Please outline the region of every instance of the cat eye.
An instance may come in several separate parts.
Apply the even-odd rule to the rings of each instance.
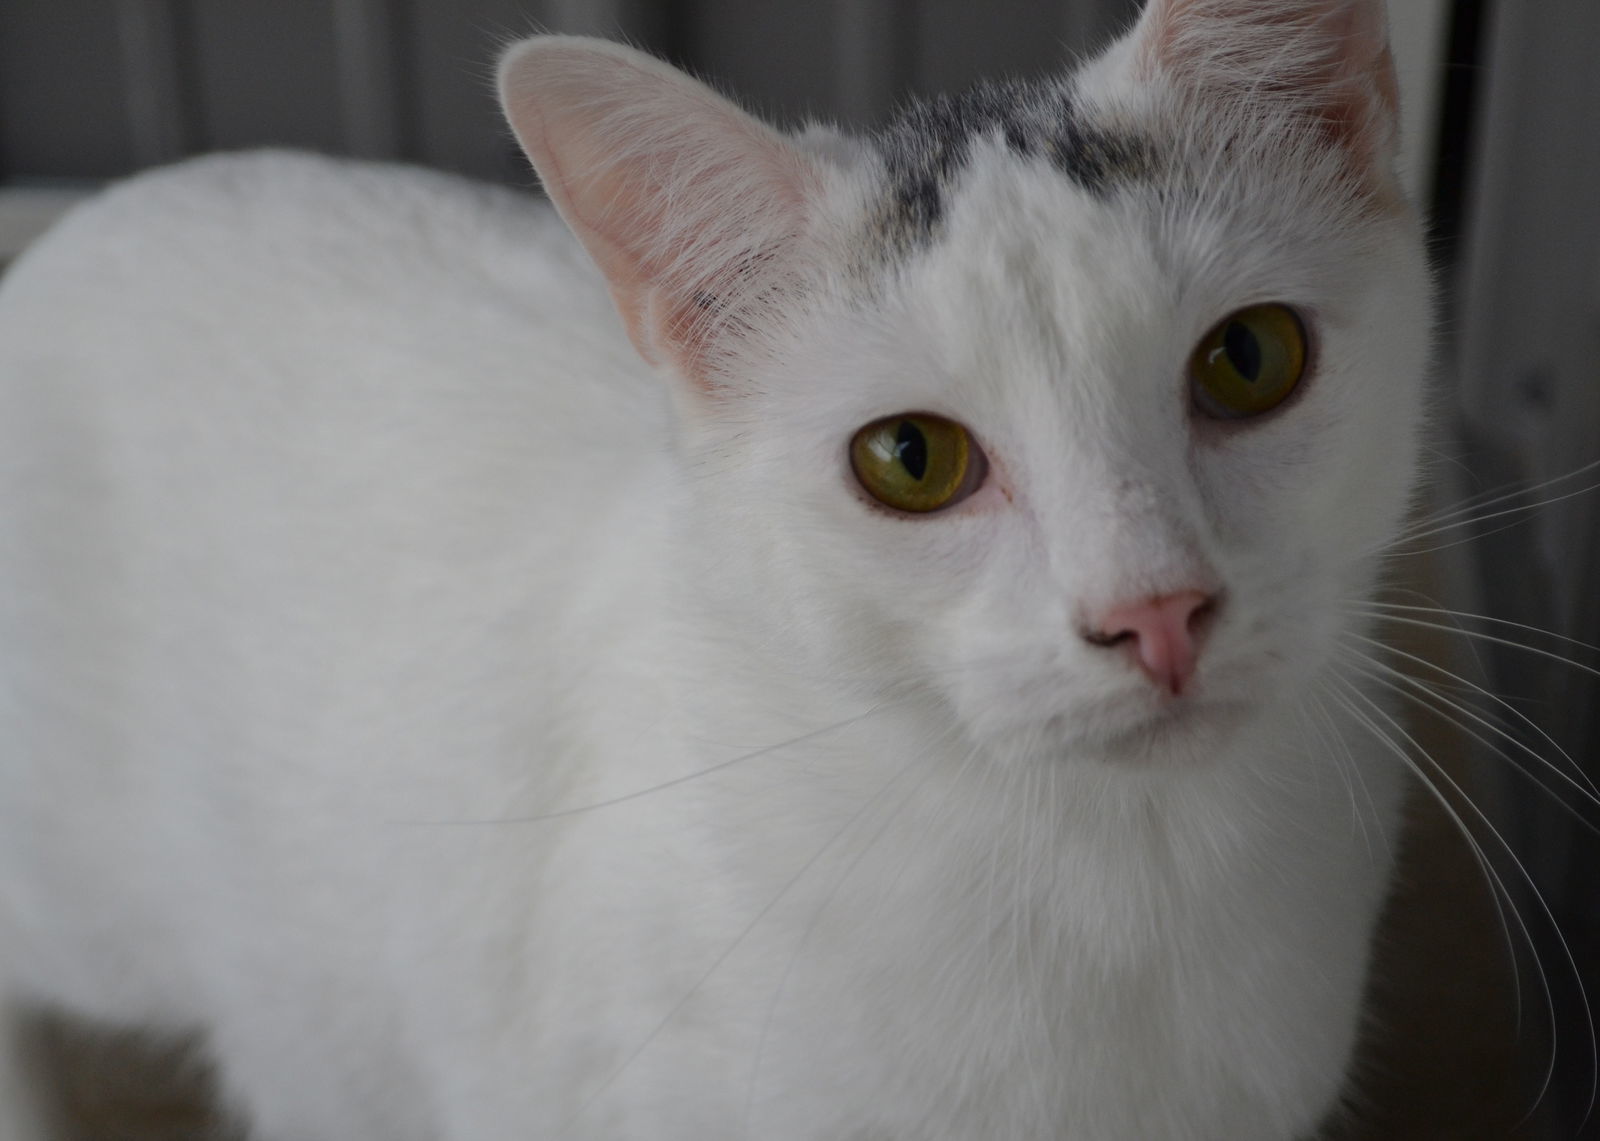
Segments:
[[[986,466],[983,454],[962,425],[930,414],[913,413],[889,417],[867,425],[855,433],[850,449],[852,467],[858,481],[867,492],[884,505],[910,513],[928,513],[952,506],[980,487]]]
[[[1261,415],[1280,405],[1301,381],[1307,361],[1307,338],[1303,323],[1295,311],[1281,304],[1263,304],[1241,310],[1224,319],[1201,340],[1190,360],[1190,379],[1195,402],[1201,412],[1215,419],[1243,419]]]

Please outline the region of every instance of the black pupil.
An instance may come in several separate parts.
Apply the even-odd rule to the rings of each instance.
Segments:
[[[1224,332],[1224,346],[1229,359],[1236,370],[1246,381],[1255,382],[1259,378],[1262,362],[1261,347],[1255,334],[1245,325],[1237,321],[1230,321]]]
[[[912,422],[908,420],[901,422],[897,430],[895,454],[905,469],[912,478],[919,481],[923,479],[926,473],[928,459],[926,438],[921,430]]]

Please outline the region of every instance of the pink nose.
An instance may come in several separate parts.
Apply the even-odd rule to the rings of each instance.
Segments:
[[[1175,695],[1180,695],[1194,674],[1198,652],[1198,641],[1206,620],[1216,608],[1216,595],[1196,590],[1186,590],[1133,603],[1114,606],[1091,619],[1082,636],[1096,646],[1126,645],[1140,667],[1152,682]]]

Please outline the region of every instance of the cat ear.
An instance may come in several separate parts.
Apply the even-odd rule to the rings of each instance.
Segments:
[[[1177,83],[1239,99],[1287,103],[1310,114],[1329,138],[1364,163],[1388,164],[1398,144],[1398,82],[1388,39],[1384,0],[1150,0],[1133,34],[1139,64],[1165,73]]]
[[[513,46],[499,65],[499,89],[506,116],[560,213],[603,272],[636,347],[650,363],[669,363],[708,392],[716,388],[717,361],[730,340],[753,326],[751,307],[775,289],[804,229],[815,176],[812,160],[777,133],[696,81],[647,55],[604,40],[548,35]]]

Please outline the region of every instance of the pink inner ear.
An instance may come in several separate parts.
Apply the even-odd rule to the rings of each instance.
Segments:
[[[1136,34],[1145,63],[1185,82],[1241,98],[1276,97],[1296,102],[1323,121],[1329,141],[1345,148],[1365,167],[1391,159],[1396,142],[1399,99],[1398,82],[1388,42],[1383,0],[1151,0]]]
[[[698,83],[643,54],[603,41],[550,36],[527,42],[508,55],[501,69],[502,95],[508,117],[556,205],[601,269],[637,348],[651,362],[668,362],[701,387],[713,388],[714,360],[729,332],[728,315],[739,297],[751,294],[802,232],[813,174],[802,156],[781,137]]]

